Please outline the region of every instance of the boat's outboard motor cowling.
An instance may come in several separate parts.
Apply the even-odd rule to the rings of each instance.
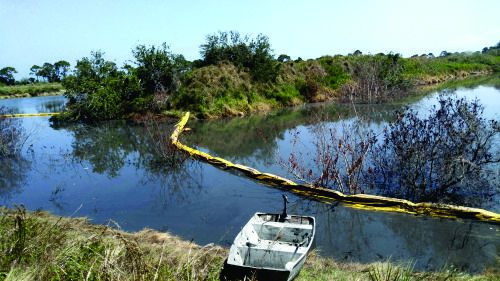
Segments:
[[[286,195],[283,194],[284,206],[283,211],[279,218],[279,222],[284,222],[286,221],[288,217],[287,212],[287,203],[289,203],[289,201]]]

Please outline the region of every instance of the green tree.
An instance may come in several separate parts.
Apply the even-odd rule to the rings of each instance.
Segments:
[[[38,74],[39,76],[44,78],[47,82],[54,82],[56,79],[55,71],[54,67],[55,66],[50,63],[46,62],[47,63],[44,63],[38,72]]]
[[[139,79],[142,88],[147,95],[164,94],[168,97],[172,92],[176,91],[180,84],[180,80],[183,74],[189,69],[190,65],[186,59],[181,55],[173,54],[169,49],[165,42],[159,47],[154,46],[148,47],[142,45],[137,46],[133,51],[135,59],[136,68],[129,67],[136,75]]]
[[[271,46],[268,38],[260,33],[256,38],[252,39],[248,36],[242,36],[237,32],[231,31],[229,32],[219,32],[218,34],[208,35],[206,39],[206,43],[200,46],[200,53],[202,57],[202,66],[211,65],[215,65],[226,62],[231,63],[239,68],[243,68],[247,69],[255,80],[263,82],[273,81],[276,79],[278,72],[276,65],[276,61],[273,57]]]
[[[66,61],[62,60],[59,61],[54,63],[54,72],[55,72],[53,76],[54,76],[56,81],[59,82],[66,77],[70,67],[70,63]]]
[[[285,54],[282,54],[278,56],[277,60],[280,62],[287,62],[291,60],[291,57]]]
[[[448,52],[449,51],[444,50],[440,53],[440,57],[446,57],[450,55],[452,54]]]
[[[90,58],[85,57],[78,61],[72,75],[68,75],[63,81],[63,85],[66,89],[66,95],[68,99],[68,112],[61,118],[77,119],[83,121],[90,121],[123,118],[124,115],[132,110],[137,111],[142,92],[138,79],[126,71],[118,69],[115,63],[104,59],[102,51],[92,52]]]
[[[37,65],[33,65],[30,69],[30,75],[32,75],[36,77],[36,81],[38,82],[39,80],[41,67]]]
[[[16,69],[12,67],[5,67],[1,69],[0,70],[0,83],[2,83],[8,85],[12,85],[15,83],[15,79],[13,75],[15,73],[17,73]]]

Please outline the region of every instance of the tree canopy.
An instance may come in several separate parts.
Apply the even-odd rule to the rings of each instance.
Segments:
[[[16,69],[12,67],[5,67],[1,69],[0,70],[0,83],[8,85],[12,85],[15,83],[15,79],[13,75],[15,73],[17,73]]]
[[[201,66],[214,65],[219,64],[224,62],[228,62],[240,68],[247,68],[254,79],[258,81],[265,82],[275,80],[278,74],[276,60],[274,59],[272,50],[267,36],[260,34],[255,38],[250,38],[248,35],[242,36],[236,31],[220,32],[216,34],[208,35],[205,43],[200,46],[200,53],[202,57]]]

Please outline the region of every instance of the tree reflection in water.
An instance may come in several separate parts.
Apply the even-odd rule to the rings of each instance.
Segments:
[[[167,152],[158,146],[168,145],[170,135],[174,127],[174,123],[160,123],[156,122],[152,125],[147,123],[138,124],[122,121],[111,121],[93,125],[80,124],[63,127],[73,133],[74,138],[69,155],[73,163],[91,167],[92,172],[105,175],[109,178],[118,177],[124,167],[131,167],[143,177],[139,180],[142,186],[151,183],[159,183],[158,199],[165,204],[170,200],[188,200],[201,190],[201,185],[194,175],[202,174],[194,171],[202,168],[198,163],[192,160],[186,160],[187,156],[179,155],[177,150]],[[176,160],[168,159],[171,155]]]
[[[15,193],[20,193],[22,190],[22,186],[25,180],[27,171],[31,168],[31,162],[26,159],[22,152],[29,136],[26,131],[22,126],[22,122],[18,119],[12,118],[6,118],[0,117],[0,198],[6,200],[11,197]],[[7,108],[0,105],[0,115],[17,113],[17,109]]]
[[[23,190],[23,186],[26,180],[26,176],[27,172],[31,169],[31,161],[24,157],[20,156],[16,157],[0,158],[0,199],[7,201],[15,194],[21,193]]]
[[[478,272],[488,268],[492,269],[499,266],[497,247],[499,247],[498,234],[498,228],[490,224],[465,220],[459,221],[418,216],[414,217],[402,214],[375,212],[345,208],[341,204],[334,202],[330,205],[295,197],[289,207],[289,213],[305,213],[315,216],[319,227],[317,231],[317,240],[323,242],[318,247],[318,251],[331,255],[338,260],[361,262],[371,262],[391,260],[396,261],[409,261],[414,262],[417,269],[438,270],[445,266],[452,266],[463,271]]]

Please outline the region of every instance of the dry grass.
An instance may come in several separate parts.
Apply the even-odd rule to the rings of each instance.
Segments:
[[[60,218],[43,212],[27,213],[22,207],[15,210],[0,209],[0,280],[218,280],[228,249],[213,245],[200,246],[167,233],[147,229],[134,233],[125,232],[101,225],[93,225],[83,218]],[[397,265],[389,262],[372,264],[338,263],[331,259],[322,258],[315,251],[309,255],[305,265],[296,280],[434,280],[499,280],[498,272],[474,276],[448,270],[435,273],[424,273],[414,272],[411,266]]]
[[[133,233],[126,233],[107,226],[89,224],[86,219],[56,218],[45,213],[26,213],[20,209],[14,212],[3,210],[0,231],[0,279],[13,280],[22,279],[27,280],[218,280],[220,269],[227,251],[221,247],[210,245],[203,247],[187,242],[167,233],[160,233],[149,230]]]

